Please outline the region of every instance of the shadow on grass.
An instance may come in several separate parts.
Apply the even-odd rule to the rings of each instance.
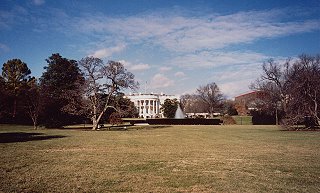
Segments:
[[[67,136],[57,135],[45,135],[42,133],[33,133],[15,132],[11,132],[7,133],[0,133],[0,143],[7,143],[24,142],[31,141],[48,140],[50,139],[63,138]]]
[[[144,128],[150,130],[156,129],[160,129],[172,127],[171,125],[152,125]]]
[[[103,125],[98,129],[96,130],[101,131],[119,131],[136,130],[142,130],[140,129],[151,130],[155,129],[168,128],[173,126],[171,125],[150,125],[146,124],[148,125],[119,125],[107,126]],[[93,127],[84,127],[78,126],[80,127],[65,127],[61,130],[74,130],[89,131],[93,131],[92,128]]]
[[[135,130],[141,130],[143,129],[148,130],[159,129],[171,127],[173,126],[162,125],[164,126],[158,125],[139,125],[135,126],[129,125],[125,125],[127,126],[118,126],[104,127],[100,128],[100,130],[109,131],[118,131]]]

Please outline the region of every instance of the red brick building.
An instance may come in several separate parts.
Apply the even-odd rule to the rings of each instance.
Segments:
[[[251,91],[253,92],[246,93],[235,97],[235,107],[239,115],[248,115],[250,112],[250,110],[253,110],[257,108],[256,105],[258,100],[262,100],[264,97],[265,95],[266,94],[260,91]]]

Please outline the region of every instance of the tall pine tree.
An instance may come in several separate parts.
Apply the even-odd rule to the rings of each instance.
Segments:
[[[23,62],[19,59],[12,59],[3,64],[2,71],[2,80],[4,89],[3,92],[9,97],[5,99],[11,109],[6,113],[10,114],[13,119],[14,122],[15,120],[17,115],[17,111],[18,103],[22,96],[24,91],[27,84],[32,78],[30,77],[31,71],[28,67],[26,63]]]
[[[82,101],[81,88],[84,79],[78,66],[77,61],[64,58],[57,53],[51,56],[46,60],[48,64],[45,68],[46,71],[43,74],[40,79],[40,86],[43,93],[43,100],[45,105],[44,110],[43,117],[42,115],[44,125],[47,127],[60,127],[66,124],[69,124],[75,121],[75,117],[63,109],[71,103],[76,105],[76,101]]]

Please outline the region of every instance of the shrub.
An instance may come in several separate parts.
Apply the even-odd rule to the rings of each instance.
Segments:
[[[236,122],[234,118],[229,115],[224,115],[223,118],[223,124],[226,125],[231,125],[236,124]]]
[[[109,123],[112,125],[118,125],[123,123],[123,121],[120,116],[119,113],[115,112],[114,112],[110,115],[109,119]]]
[[[252,119],[253,126],[254,125],[275,125],[276,123],[275,116],[262,111],[251,111]]]

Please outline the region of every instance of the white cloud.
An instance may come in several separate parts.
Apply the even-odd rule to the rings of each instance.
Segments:
[[[126,46],[125,44],[120,44],[114,47],[100,49],[94,52],[91,56],[99,58],[105,58],[111,56],[112,54],[120,52],[124,50]]]
[[[180,77],[185,77],[186,76],[184,72],[178,71],[180,72],[176,72],[174,75],[177,77],[182,78]]]
[[[7,45],[0,43],[0,54],[2,54],[6,52],[10,51],[10,49]]]
[[[131,63],[125,60],[120,60],[117,62],[119,62],[125,66],[126,68],[130,67]]]
[[[112,18],[99,15],[91,18],[83,18],[80,20],[82,31],[106,34],[111,34],[116,38],[123,40],[138,42],[148,42],[159,45],[171,51],[178,52],[192,52],[207,49],[220,49],[231,45],[243,43],[250,43],[256,40],[266,38],[271,38],[312,31],[320,29],[320,20],[308,20],[292,22],[282,20],[283,16],[288,17],[288,13],[295,10],[279,9],[274,10],[241,12],[227,15],[206,15],[189,17],[180,15],[156,13],[147,15],[145,14],[122,18]]]
[[[42,5],[46,2],[43,0],[32,0],[32,3],[37,6]]]
[[[151,82],[151,87],[155,89],[162,88],[164,88],[169,87],[174,85],[174,81],[165,76],[165,75],[159,73],[157,74],[156,74],[152,77]]]
[[[171,70],[172,68],[173,67],[164,66],[162,67],[160,67],[159,70],[161,72],[166,72]]]
[[[0,30],[9,29],[10,29],[15,25],[28,21],[29,12],[23,7],[21,6],[15,6],[11,9],[0,10]]]
[[[203,51],[197,53],[181,55],[171,59],[170,64],[173,65],[177,65],[183,67],[199,68],[200,67],[214,67],[223,66],[238,65],[252,63],[260,63],[271,57],[269,57],[259,53],[249,52],[231,52],[207,51]]]
[[[252,82],[249,80],[242,80],[240,81],[236,80],[234,81],[228,82],[221,84],[218,85],[221,90],[222,93],[228,97],[226,98],[233,98],[238,95],[242,93],[245,93],[249,91],[248,85]]]
[[[219,83],[223,88],[228,96],[233,96],[233,94],[248,89],[248,84],[259,75],[257,66],[270,57],[264,54],[247,51],[241,51],[241,45],[251,43],[263,39],[275,38],[295,34],[320,30],[320,19],[313,20],[301,18],[296,19],[297,10],[283,9],[277,9],[241,12],[225,15],[177,12],[170,13],[158,11],[128,16],[115,16],[98,13],[91,15],[87,13],[72,17],[63,10],[50,8],[44,18],[31,18],[27,10],[15,8],[11,10],[0,11],[0,29],[9,29],[18,23],[25,23],[29,22],[38,29],[62,32],[70,36],[81,37],[80,41],[84,46],[80,46],[84,53],[89,53],[93,56],[101,58],[109,57],[124,50],[129,51],[133,49],[152,49],[145,51],[128,53],[130,58],[135,57],[139,62],[146,52],[159,58],[163,56],[153,51],[158,50],[170,53],[163,57],[166,62],[161,63],[166,65],[155,69],[159,73],[152,77],[151,83],[157,88],[169,88],[172,92],[172,86],[180,82],[169,79],[165,74],[176,66],[183,68],[191,68],[195,71],[194,75],[201,76],[201,82],[195,84],[199,85],[211,77],[206,76],[202,68],[206,70],[210,68],[214,69],[216,77],[220,79]],[[121,60],[128,70],[135,71],[144,71],[154,66],[141,62],[132,63],[128,61]],[[240,51],[229,51],[228,48],[236,44]],[[9,50],[6,46],[0,44],[0,51]],[[190,83],[181,86],[186,90],[191,88]],[[172,78],[182,77],[183,73],[178,72]],[[44,0],[34,0],[35,4],[45,3]],[[224,68],[218,74],[215,68]],[[48,18],[52,19],[51,23],[46,22]],[[150,79],[147,74],[143,79]],[[159,60],[154,64],[161,64]],[[104,47],[109,44],[112,47]],[[194,73],[188,73],[189,77]]]
[[[146,70],[150,68],[150,65],[148,64],[135,64],[137,65],[132,65],[129,69],[133,71],[142,71]]]
[[[210,81],[216,82],[221,89],[221,90],[228,98],[232,98],[242,93],[248,92],[250,90],[249,86],[258,78],[261,76],[262,70],[262,62],[254,61],[250,62],[249,59],[246,63],[239,65],[234,65],[224,66],[217,71],[218,70],[212,72]],[[273,59],[281,64],[285,63],[285,58],[279,57],[277,57]]]
[[[144,71],[151,68],[149,64],[145,64],[141,63],[137,64],[132,64],[131,62],[124,60],[119,60],[119,62],[123,64],[128,70],[133,71]]]
[[[221,72],[215,73],[213,73],[213,77],[215,77],[213,81],[215,81],[221,89],[222,93],[226,95],[228,98],[232,98],[241,93],[247,92],[249,90],[249,85],[255,81],[258,77],[260,75],[261,69],[261,64],[248,64],[240,67],[228,68]]]

